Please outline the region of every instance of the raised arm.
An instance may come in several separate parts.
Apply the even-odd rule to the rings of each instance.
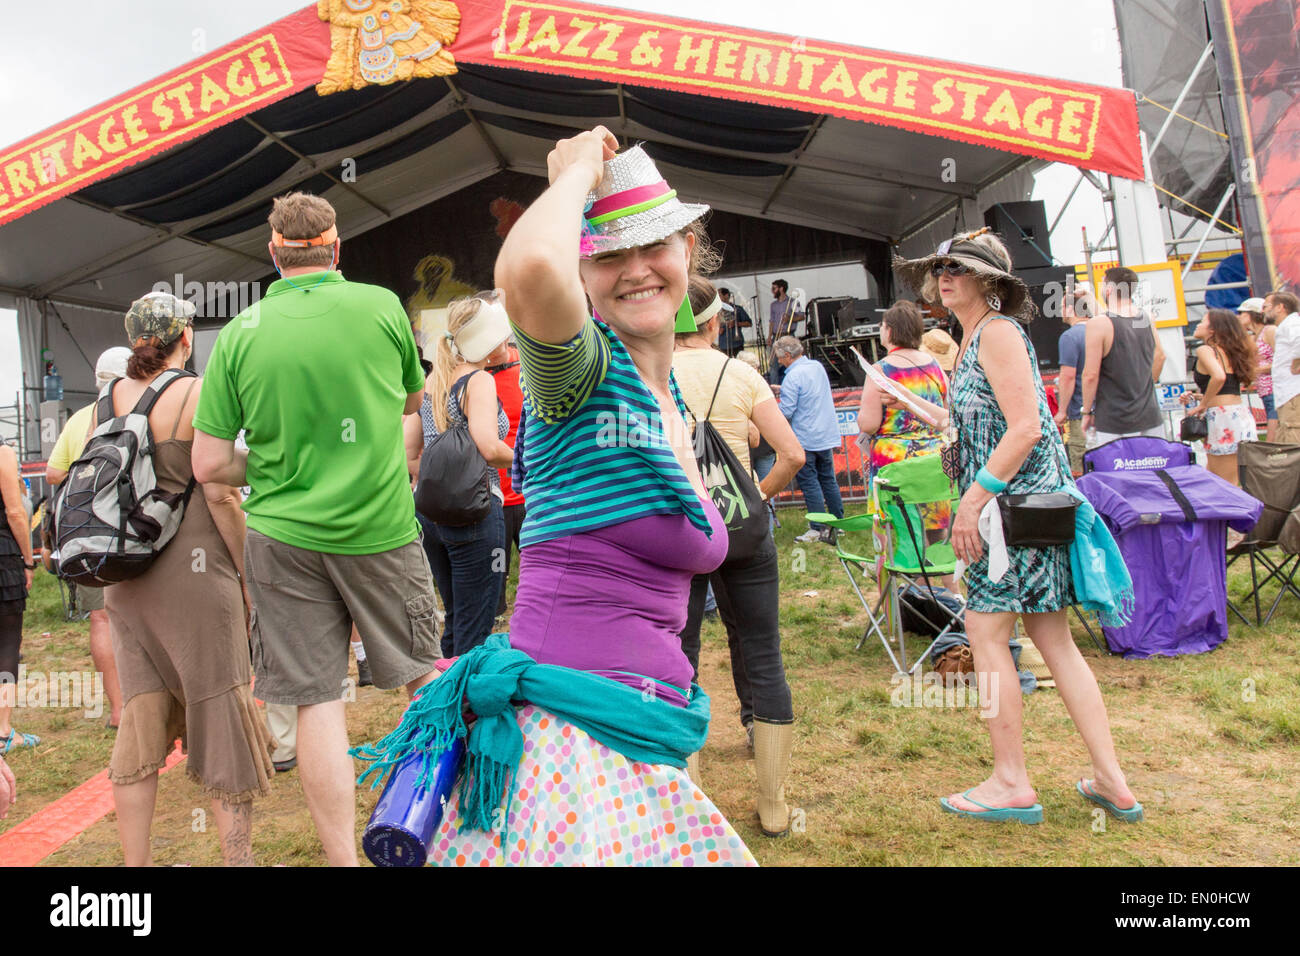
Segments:
[[[557,143],[547,159],[550,186],[518,219],[504,241],[495,266],[495,282],[505,292],[505,304],[514,326],[541,343],[565,344],[578,335],[587,319],[586,302],[578,271],[582,214],[587,194],[601,182],[604,162],[614,157],[618,144],[612,133],[602,126]]]

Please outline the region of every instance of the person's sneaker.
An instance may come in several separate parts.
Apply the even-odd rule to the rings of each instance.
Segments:
[[[370,668],[367,660],[357,660],[358,680],[358,686],[373,686],[373,682]]]
[[[832,545],[832,546],[837,544],[838,536],[837,530],[833,528],[825,528],[820,534],[820,540],[825,543]]]
[[[283,773],[293,770],[297,765],[297,761],[296,756],[284,761],[273,761],[274,769],[276,773]]]
[[[811,528],[801,535],[795,537],[794,540],[803,543],[808,543],[819,542],[823,540],[821,531]]]

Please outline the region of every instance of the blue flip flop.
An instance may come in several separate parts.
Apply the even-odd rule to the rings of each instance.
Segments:
[[[41,741],[37,735],[19,732],[11,728],[10,733],[0,741],[0,755],[8,754],[13,750],[22,747],[28,748],[36,746]]]
[[[1043,807],[1037,803],[1029,807],[1005,807],[999,808],[991,807],[973,799],[969,795],[976,789],[972,787],[962,794],[963,798],[984,809],[980,811],[970,811],[955,806],[945,797],[940,800],[942,809],[947,812],[993,822],[1010,821],[1032,825],[1040,824],[1043,819]]]
[[[1120,821],[1128,823],[1142,822],[1144,818],[1143,808],[1140,802],[1135,802],[1133,807],[1126,809],[1119,808],[1111,802],[1097,794],[1088,790],[1084,786],[1084,780],[1080,779],[1076,784],[1076,789],[1085,799],[1102,807],[1110,814]]]

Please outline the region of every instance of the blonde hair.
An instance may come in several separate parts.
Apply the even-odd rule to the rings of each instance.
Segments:
[[[447,399],[452,385],[452,374],[457,365],[464,361],[458,351],[453,352],[453,339],[475,316],[483,303],[496,301],[496,291],[480,291],[471,296],[462,297],[452,300],[448,306],[446,332],[438,337],[432,348],[431,363],[433,367],[428,379],[429,385],[428,390],[433,418],[439,432],[445,431],[448,427]]]
[[[1012,259],[1007,249],[999,237],[985,227],[979,230],[954,237],[954,242],[965,241],[982,247],[991,254],[1005,272],[1012,273]],[[976,273],[974,277],[979,281],[981,294],[985,296],[995,295],[1005,303],[1009,298],[1010,284],[1003,278]],[[926,274],[920,291],[921,298],[930,303],[939,302],[938,279],[932,275]]]
[[[273,208],[268,220],[272,229],[288,239],[314,239],[336,224],[336,212],[328,200],[305,192],[292,192],[274,200]],[[325,246],[301,247],[275,246],[275,256],[281,268],[299,268],[311,266],[330,267],[333,263],[335,248],[334,243]]]

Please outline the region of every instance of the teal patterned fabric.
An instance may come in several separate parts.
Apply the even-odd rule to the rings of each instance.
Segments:
[[[978,612],[1042,613],[1060,610],[1075,602],[1068,545],[1045,548],[1008,548],[1009,570],[996,584],[988,578],[988,551],[967,570],[968,608]],[[984,466],[1005,433],[1008,425],[978,358],[982,329],[978,330],[953,375],[952,406],[957,427],[961,472],[958,483],[963,494],[975,481],[976,473]],[[1052,493],[1071,483],[1066,452],[1048,406],[1033,347],[1022,325],[1007,317],[998,316],[989,321],[1011,321],[1024,340],[1033,372],[1042,435],[1006,489],[1007,494]]]

